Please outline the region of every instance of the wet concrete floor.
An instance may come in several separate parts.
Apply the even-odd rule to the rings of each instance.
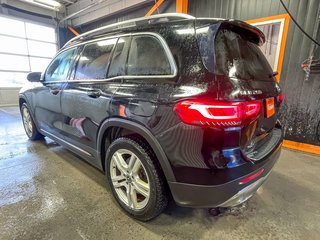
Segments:
[[[181,208],[172,203],[165,212],[156,219],[147,223],[142,223],[129,218],[119,209],[106,186],[104,174],[88,164],[67,150],[48,139],[38,142],[28,141],[23,129],[19,113],[16,107],[0,108],[0,240],[13,239],[109,239],[213,239],[252,239],[320,239],[320,156],[312,155],[283,149],[280,160],[267,181],[254,197],[249,201],[245,209],[235,214],[228,214],[218,217],[211,217],[206,210],[200,209]]]

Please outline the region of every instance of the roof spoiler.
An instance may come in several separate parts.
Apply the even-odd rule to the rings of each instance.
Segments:
[[[196,24],[196,26],[201,27],[205,25],[216,24],[220,24],[219,29],[228,29],[239,34],[247,40],[256,44],[260,46],[264,44],[265,42],[265,36],[263,32],[259,29],[245,22],[239,20],[227,19],[221,19],[197,18],[196,21],[200,24]]]

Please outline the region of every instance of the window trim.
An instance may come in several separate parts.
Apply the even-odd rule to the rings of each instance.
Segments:
[[[171,69],[173,70],[173,73],[168,75],[125,75],[102,79],[92,79],[78,80],[74,80],[70,79],[70,75],[66,81],[53,81],[49,83],[55,83],[68,82],[72,83],[91,82],[105,82],[112,81],[118,79],[150,79],[154,78],[155,79],[174,78],[176,77],[178,72],[176,63],[172,54],[166,42],[162,36],[160,34],[152,32],[138,32],[136,33],[123,34],[112,36],[104,37],[76,44],[68,47],[58,52],[54,59],[61,53],[67,50],[72,48],[76,48],[83,45],[113,38],[117,38],[129,36],[135,36],[140,35],[138,36],[148,35],[152,36],[158,39],[162,46],[169,61]],[[48,70],[46,69],[45,73]]]

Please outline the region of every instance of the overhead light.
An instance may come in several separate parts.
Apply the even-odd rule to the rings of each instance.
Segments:
[[[59,11],[61,6],[62,5],[58,2],[53,0],[20,0],[20,1],[28,3],[44,8],[56,11]]]
[[[61,5],[59,2],[52,0],[32,0],[35,2],[43,4],[54,7],[58,8],[62,6]]]

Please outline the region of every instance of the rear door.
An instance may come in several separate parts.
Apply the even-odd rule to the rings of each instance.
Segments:
[[[155,113],[159,96],[161,91],[165,91],[168,90],[160,87],[170,81],[174,74],[173,58],[168,56],[164,43],[161,42],[158,37],[150,34],[144,34],[134,34],[131,40],[127,63],[126,75],[123,80],[123,83],[115,94],[113,104],[118,111],[120,116],[126,118],[137,121],[147,126],[150,124],[152,115]]]
[[[63,91],[61,99],[62,113],[66,120],[63,129],[63,133],[67,141],[88,157],[92,157],[93,164],[99,167],[101,163],[96,161],[95,155],[96,153],[98,128],[104,120],[110,116],[110,106],[113,95],[121,83],[121,78],[108,78],[107,74],[117,41],[124,41],[127,39],[110,38],[108,39],[100,40],[84,45],[81,53],[73,70],[71,78]]]

